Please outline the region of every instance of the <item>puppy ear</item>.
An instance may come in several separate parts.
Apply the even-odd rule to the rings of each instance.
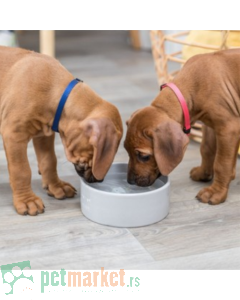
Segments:
[[[154,154],[159,170],[162,175],[168,175],[182,160],[187,146],[189,142],[189,138],[183,131],[179,124],[176,122],[165,121],[158,126],[153,132],[153,142]]]
[[[113,161],[114,157],[116,153],[121,139],[122,133],[118,131],[113,123],[110,119],[104,118],[98,119],[91,119],[84,123],[84,129],[85,135],[89,136],[89,144],[93,146],[93,153],[92,172],[94,176],[97,180],[102,180],[105,176],[109,169]]]

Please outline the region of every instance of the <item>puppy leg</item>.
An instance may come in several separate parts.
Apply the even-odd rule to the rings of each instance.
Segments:
[[[192,180],[197,181],[202,181],[204,182],[211,181],[213,176],[213,169],[214,161],[216,153],[216,137],[213,129],[204,125],[203,126],[203,130],[202,128],[203,135],[200,152],[201,150],[202,161],[201,166],[193,168],[190,173],[190,176]]]
[[[17,212],[22,215],[26,215],[28,214],[33,216],[44,212],[44,205],[42,201],[39,197],[34,194],[31,188],[31,171],[28,160],[27,155],[27,149],[28,139],[21,137],[19,133],[17,134],[5,130],[3,136],[3,141],[8,163],[8,167],[10,178],[10,183],[13,193],[13,200],[14,206]]]
[[[57,199],[73,198],[76,193],[75,188],[68,183],[60,180],[57,173],[57,160],[54,149],[54,139],[55,135],[53,134],[52,136],[44,137],[39,137],[33,138],[33,143],[38,161],[39,171],[42,176],[43,188],[47,190],[48,194],[55,197]]]
[[[240,133],[238,132],[231,131],[230,128],[237,128],[237,124],[233,124],[230,126],[226,126],[226,130],[223,130],[216,136],[217,140],[217,148],[216,157],[214,163],[214,180],[212,185],[208,187],[203,189],[197,194],[196,198],[202,202],[212,204],[218,204],[224,202],[227,196],[229,185],[230,183],[235,177],[236,168],[237,152],[239,144],[239,139]]]

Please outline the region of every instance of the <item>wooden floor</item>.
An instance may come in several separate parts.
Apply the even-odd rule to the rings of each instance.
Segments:
[[[12,204],[12,197],[8,179],[7,165],[1,140],[0,148],[0,265],[27,260],[30,260],[32,269],[98,269],[102,267],[109,269],[240,269],[240,175],[239,171],[240,159],[238,159],[237,178],[232,182],[227,202],[218,206],[212,206],[199,203],[195,198],[198,190],[208,184],[196,183],[189,179],[189,172],[191,168],[198,165],[200,161],[199,144],[191,141],[183,161],[170,176],[171,186],[170,214],[162,222],[149,226],[131,229],[127,228],[114,228],[95,224],[84,217],[81,212],[80,201],[79,179],[71,164],[67,162],[59,137],[56,138],[56,151],[58,159],[58,170],[61,178],[72,183],[78,189],[78,195],[72,200],[59,201],[47,196],[41,187],[41,179],[37,172],[37,164],[32,144],[29,145],[28,153],[32,171],[32,183],[33,189],[44,201],[46,208],[46,213],[34,217],[17,215]],[[151,53],[146,51],[133,51],[129,45],[128,32],[57,32],[56,53],[58,59],[77,77],[82,79],[104,98],[119,107],[124,123],[132,112],[140,107],[148,105],[159,91]],[[38,32],[22,32],[19,38],[20,46],[34,50],[38,50]],[[127,162],[127,155],[121,143],[120,148],[114,161]]]

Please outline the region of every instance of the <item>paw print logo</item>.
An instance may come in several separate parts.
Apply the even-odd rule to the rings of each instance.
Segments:
[[[16,289],[17,291],[21,290],[23,291],[32,290],[32,284],[34,283],[33,278],[28,272],[31,268],[30,263],[30,261],[24,261],[22,262],[14,263],[0,266],[3,280],[3,283],[4,291],[6,295],[13,294],[13,293]]]

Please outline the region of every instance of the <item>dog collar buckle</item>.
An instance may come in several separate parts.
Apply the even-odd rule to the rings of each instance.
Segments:
[[[60,132],[58,130],[58,126],[63,109],[68,97],[70,93],[77,83],[82,82],[84,82],[83,81],[77,78],[73,80],[68,84],[68,85],[63,93],[58,105],[54,119],[52,127],[52,130],[56,132]]]
[[[182,108],[184,117],[184,123],[183,132],[188,135],[190,134],[191,128],[189,111],[185,100],[184,97],[178,87],[173,83],[165,83],[160,86],[160,90],[161,90],[166,87],[169,87],[175,94]]]

